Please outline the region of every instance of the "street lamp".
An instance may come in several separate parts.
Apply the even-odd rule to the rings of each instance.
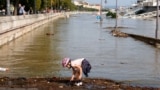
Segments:
[[[157,13],[156,18],[157,16],[156,23],[156,27],[155,38],[158,39],[158,35],[159,23],[159,0],[157,0]]]
[[[58,0],[59,6],[59,10],[61,9],[60,6],[61,8],[60,1],[61,0]]]
[[[34,0],[34,14],[36,14],[36,0]]]
[[[102,0],[101,0],[100,11],[100,21],[102,21]]]
[[[116,21],[115,26],[115,30],[117,30],[118,17],[117,12],[118,14],[118,8],[117,4],[118,4],[117,0],[116,1]]]
[[[53,10],[52,5],[52,0],[51,1],[51,10]]]
[[[157,0],[157,13],[156,18],[157,16],[156,21],[156,27],[155,36],[156,40],[155,43],[156,47],[158,47],[158,43],[157,42],[158,36],[159,24],[159,0]]]
[[[7,0],[7,15],[10,15],[10,0]]]
[[[56,5],[57,4],[56,6],[58,7],[56,7],[59,11],[60,7],[60,0],[55,0],[57,1]]]

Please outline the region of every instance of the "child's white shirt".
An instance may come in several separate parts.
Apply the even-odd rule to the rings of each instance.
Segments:
[[[72,67],[73,66],[81,66],[82,62],[84,59],[85,58],[81,58],[73,60],[71,62]]]

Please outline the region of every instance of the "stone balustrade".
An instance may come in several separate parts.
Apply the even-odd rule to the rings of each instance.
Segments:
[[[39,27],[39,26],[44,24],[48,22],[59,18],[66,17],[67,17],[68,14],[66,13],[48,13],[46,14],[37,14],[29,15],[13,16],[4,16],[0,17],[0,46],[1,46],[13,40],[30,31],[34,29],[35,28]]]

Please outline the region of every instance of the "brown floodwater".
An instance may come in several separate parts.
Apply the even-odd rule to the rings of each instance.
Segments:
[[[115,80],[129,84],[134,85],[145,86],[149,86],[160,87],[160,50],[153,47],[142,42],[129,37],[127,38],[119,38],[111,36],[110,32],[111,28],[115,26],[115,19],[104,18],[101,24],[94,14],[76,14],[78,15],[73,15],[69,18],[64,18],[54,21],[53,21],[41,26],[17,39],[1,47],[0,48],[0,66],[10,68],[10,72],[0,72],[0,76],[2,77],[6,76],[11,77],[52,77],[54,76],[67,77],[71,75],[71,70],[64,69],[61,64],[61,60],[65,57],[69,57],[73,59],[79,58],[83,57],[90,61],[92,65],[92,70],[88,77],[106,78]],[[118,25],[123,32],[131,33],[153,37],[155,32],[155,19],[144,20],[140,19],[128,19],[118,19]]]

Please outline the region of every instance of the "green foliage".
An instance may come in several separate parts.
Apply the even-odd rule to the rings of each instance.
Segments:
[[[40,10],[41,6],[41,0],[36,0],[36,11],[39,10]]]
[[[41,10],[46,8],[47,6],[47,0],[42,0],[41,3],[41,9],[40,7]]]
[[[7,0],[0,0],[0,10],[5,8],[6,6],[6,2],[5,1]]]
[[[60,5],[62,9],[71,10],[75,10],[76,6],[70,1],[72,0],[62,0],[60,3]]]
[[[116,18],[116,13],[114,13],[110,11],[107,11],[109,12],[105,15],[112,18]]]
[[[10,4],[11,2],[17,10],[18,8],[18,4],[26,5],[25,6],[26,9],[27,7],[27,11],[30,7],[34,9],[35,7],[36,11],[39,10],[43,10],[47,8],[51,8],[52,7],[54,9],[62,9],[71,10],[75,10],[76,8],[74,4],[73,5],[72,0],[10,0]],[[6,10],[6,1],[8,0],[0,0],[0,10],[5,8]]]

